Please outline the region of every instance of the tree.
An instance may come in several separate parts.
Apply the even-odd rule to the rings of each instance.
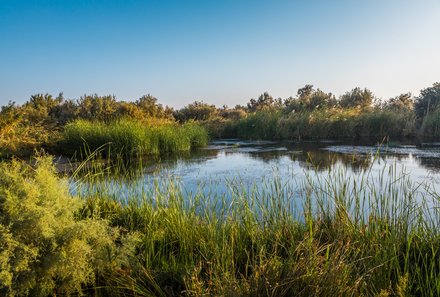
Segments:
[[[164,117],[164,109],[162,105],[158,103],[158,99],[153,96],[149,94],[143,96],[136,101],[136,104],[142,111],[147,117],[155,117],[159,118]]]
[[[401,112],[410,111],[412,111],[414,107],[414,101],[412,97],[411,93],[405,93],[393,98],[392,98],[385,103],[385,109],[390,110]]]
[[[333,93],[326,93],[318,89],[312,93],[309,99],[309,101],[308,106],[305,107],[309,110],[310,110],[326,108],[335,106],[336,104],[336,100],[332,94]]]
[[[63,125],[70,121],[71,121],[78,117],[78,107],[75,102],[74,100],[68,99],[69,100],[65,100],[51,110],[50,114],[56,121],[58,125]]]
[[[313,85],[309,84],[307,84],[302,88],[298,89],[297,94],[297,98],[301,101],[307,101],[307,100],[315,90],[314,91]]]
[[[35,123],[52,124],[56,123],[56,119],[54,113],[54,111],[64,100],[62,92],[55,99],[52,95],[45,93],[47,94],[38,94],[32,95],[29,101],[24,104],[24,112],[27,118],[31,123]]]
[[[85,95],[79,99],[78,104],[78,108],[79,116],[86,119],[93,120],[107,121],[113,119],[116,113],[118,106],[115,96],[108,95],[106,96],[99,96],[96,94],[92,95]]]
[[[269,109],[274,108],[276,100],[267,92],[262,93],[257,100],[253,99],[250,99],[249,103],[247,103],[247,107],[250,112],[254,112],[258,110]]]
[[[440,83],[437,82],[432,85],[434,86],[423,89],[420,93],[420,96],[415,99],[414,109],[417,116],[419,118],[429,115],[429,113],[439,108],[440,106]]]
[[[1,106],[0,113],[0,131],[3,126],[4,126],[21,118],[20,108],[17,106],[15,102],[11,101],[9,101],[7,105],[3,106]]]
[[[26,104],[26,105],[38,110],[49,110],[55,106],[56,106],[61,103],[64,99],[63,95],[61,92],[58,97],[54,98],[53,97],[52,95],[45,93],[47,94],[38,94],[32,95],[30,99]]]
[[[346,93],[340,97],[339,102],[340,106],[344,108],[353,108],[355,107],[362,108],[366,107],[371,106],[375,98],[372,92],[366,88],[362,90],[361,88],[357,87]]]
[[[308,84],[302,88],[298,89],[296,98],[288,97],[284,102],[288,111],[291,112],[293,111],[298,112],[306,110],[311,111],[324,108],[332,107],[336,105],[336,100],[332,94],[333,93],[326,93],[319,89],[315,90],[312,85]]]
[[[189,120],[203,121],[207,120],[212,117],[217,113],[216,107],[214,105],[210,105],[201,101],[196,101],[192,103],[177,111],[174,114],[175,119],[181,122],[185,122]]]

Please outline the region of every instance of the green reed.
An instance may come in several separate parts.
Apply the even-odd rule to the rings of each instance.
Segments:
[[[369,139],[380,140],[386,137],[396,138],[411,137],[416,136],[416,117],[410,112],[402,112],[378,110],[340,109],[334,109],[307,111],[285,114],[270,110],[264,110],[253,113],[244,118],[229,121],[225,124],[206,125],[213,134],[239,138],[272,140],[283,139],[287,140],[308,139]],[[425,136],[438,136],[437,120],[434,116],[425,120]],[[219,126],[223,127],[223,131],[219,131]]]
[[[171,178],[156,179],[152,184],[136,178],[142,172],[143,164],[133,163],[127,169],[123,160],[115,162],[98,160],[93,154],[70,177],[70,191],[64,179],[56,175],[47,158],[37,157],[36,168],[17,161],[2,163],[0,175],[0,237],[3,243],[0,247],[0,292],[12,296],[16,291],[31,294],[42,291],[46,295],[78,294],[83,293],[106,296],[414,296],[436,296],[440,294],[440,235],[439,196],[429,183],[414,184],[405,172],[398,171],[395,165],[384,165],[380,172],[373,174],[371,167],[363,167],[354,175],[332,166],[324,173],[318,171],[294,176],[290,182],[279,178],[276,172],[261,183],[246,186],[240,179],[224,181],[229,189],[222,195],[209,190],[209,182],[194,192],[187,192],[178,181]],[[38,283],[45,283],[45,290],[38,289]],[[63,271],[63,278],[57,277],[56,271]],[[34,226],[48,231],[40,234]],[[24,228],[23,222],[36,222]],[[16,262],[25,254],[25,262]],[[44,217],[51,218],[50,225]]]
[[[86,157],[99,148],[104,155],[122,155],[126,157],[153,156],[172,154],[189,151],[192,149],[206,145],[208,141],[208,136],[206,130],[196,123],[192,122],[181,125],[174,122],[164,121],[160,121],[152,123],[144,123],[129,119],[122,119],[108,123],[82,120],[75,121],[66,125],[63,132],[61,139],[57,145],[58,151],[65,155],[71,155],[77,152],[77,157]]]
[[[138,248],[137,265],[107,279],[106,286],[116,286],[126,294],[140,296],[162,295],[281,296],[435,296],[440,293],[439,232],[438,196],[429,184],[414,184],[404,172],[398,172],[395,166],[385,165],[380,173],[372,175],[371,167],[362,169],[356,176],[351,176],[343,169],[328,169],[327,174],[310,173],[292,183],[285,183],[275,175],[267,178],[263,185],[246,186],[238,180],[227,181],[229,190],[225,195],[207,192],[205,187],[193,193],[187,193],[178,182],[171,180],[158,180],[150,187],[134,182],[127,184],[131,177],[113,179],[111,184],[100,175],[89,175],[78,184],[78,191],[86,202],[82,213],[83,217],[97,217],[108,220],[110,224],[141,235],[142,240]],[[116,190],[124,186],[123,196]]]

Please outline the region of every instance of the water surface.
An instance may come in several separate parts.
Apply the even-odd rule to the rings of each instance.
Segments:
[[[439,192],[440,176],[440,143],[410,144],[389,146],[383,145],[355,145],[331,141],[294,143],[294,142],[247,141],[235,139],[213,141],[206,147],[192,153],[188,156],[162,160],[161,162],[145,164],[134,170],[134,174],[119,176],[107,176],[104,181],[106,191],[122,200],[129,200],[156,187],[160,187],[163,181],[173,181],[188,194],[200,193],[204,195],[216,197],[230,195],[234,188],[249,192],[256,191],[271,191],[273,180],[277,181],[286,199],[296,196],[301,196],[305,183],[315,180],[359,180],[359,184],[367,176],[380,192],[384,180],[403,177],[414,186],[428,184],[433,191]]]

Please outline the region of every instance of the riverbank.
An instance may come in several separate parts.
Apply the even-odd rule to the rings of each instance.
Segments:
[[[66,100],[61,94],[57,97],[46,94],[38,94],[31,96],[30,100],[21,105],[13,103],[1,107],[0,116],[0,157],[32,155],[36,150],[69,156],[74,153],[86,155],[99,148],[128,156],[143,154],[152,155],[165,155],[189,150],[206,144],[209,135],[210,139],[235,138],[258,140],[286,140],[291,141],[337,139],[356,141],[367,140],[383,143],[394,142],[405,138],[420,142],[428,140],[433,142],[440,138],[440,85],[436,83],[431,87],[421,90],[421,95],[415,98],[408,94],[403,94],[385,101],[377,98],[367,89],[354,88],[337,98],[331,93],[327,93],[308,85],[298,90],[297,96],[284,99],[275,99],[266,92],[257,99],[251,99],[246,106],[237,105],[233,108],[220,107],[197,101],[177,110],[158,103],[156,98],[150,95],[144,96],[135,101],[119,101],[113,96],[86,95],[76,100],[72,99]]]
[[[47,152],[79,160],[84,159],[93,154],[98,154],[104,158],[109,155],[122,156],[127,159],[142,156],[152,158],[183,153],[207,145],[209,139],[208,132],[196,122],[189,122],[181,125],[173,121],[160,120],[145,122],[127,118],[107,122],[78,120],[66,124],[60,131],[45,132],[45,140],[40,142],[21,143],[21,136],[17,135],[15,140],[11,138],[8,146],[4,145],[0,151],[0,156],[4,157],[15,156],[27,157],[36,151],[43,150]]]
[[[434,192],[420,192],[421,186],[410,182],[390,167],[383,170],[381,184],[372,186],[368,168],[357,173],[364,177],[361,184],[346,178],[344,171],[330,171],[319,179],[311,178],[303,184],[304,196],[299,203],[293,199],[285,199],[287,188],[275,177],[266,176],[266,186],[274,191],[253,191],[233,183],[227,197],[211,196],[196,192],[188,193],[171,181],[161,181],[163,185],[138,193],[131,186],[124,197],[113,196],[105,184],[100,185],[99,174],[84,175],[75,183],[80,197],[70,197],[66,182],[56,175],[49,159],[41,157],[36,160],[34,169],[17,161],[2,163],[0,173],[0,207],[2,214],[0,235],[6,243],[1,250],[2,268],[0,292],[6,294],[19,293],[40,294],[91,293],[104,296],[198,296],[206,295],[241,296],[322,296],[349,295],[353,296],[434,295],[438,294],[440,236],[439,231],[438,194]]]

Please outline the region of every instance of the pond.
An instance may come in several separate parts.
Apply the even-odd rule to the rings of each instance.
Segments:
[[[130,174],[112,174],[83,183],[81,191],[100,190],[122,201],[129,201],[152,191],[168,187],[170,180],[187,195],[201,194],[212,199],[231,196],[234,191],[245,193],[267,193],[278,191],[287,199],[303,196],[306,186],[315,183],[324,188],[335,182],[340,185],[347,183],[353,187],[360,186],[368,180],[369,191],[382,191],[389,182],[405,179],[405,188],[409,183],[414,188],[419,188],[418,194],[423,197],[426,192],[440,193],[440,143],[404,144],[390,146],[380,145],[356,145],[333,141],[296,143],[292,142],[246,141],[236,139],[214,140],[206,147],[183,157],[163,160],[154,164],[136,165]],[[74,187],[74,192],[78,190]]]

